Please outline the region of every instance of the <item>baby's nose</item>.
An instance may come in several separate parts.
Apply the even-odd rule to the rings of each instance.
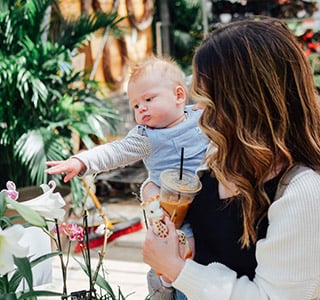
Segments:
[[[147,110],[147,108],[144,104],[140,104],[139,107],[139,111],[142,112]]]

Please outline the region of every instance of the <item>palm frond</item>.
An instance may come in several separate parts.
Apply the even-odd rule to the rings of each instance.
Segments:
[[[116,24],[120,22],[124,18],[119,18],[116,13],[105,13],[100,11],[92,15],[86,14],[81,15],[79,19],[66,19],[61,16],[61,14],[57,14],[57,17],[59,17],[59,21],[55,23],[57,25],[52,28],[52,36],[53,42],[60,43],[58,44],[63,45],[68,49],[73,49],[80,46],[88,37],[92,33],[101,28],[107,28],[105,27],[115,28]]]
[[[119,118],[118,112],[106,101],[96,95],[103,95],[99,90],[99,85],[96,81],[87,82],[85,72],[75,72],[72,65],[72,53],[76,52],[78,46],[85,42],[88,37],[98,29],[108,27],[115,29],[119,19],[116,14],[96,13],[85,15],[73,20],[66,20],[59,14],[49,22],[48,15],[49,9],[58,7],[56,0],[0,0],[0,32],[0,162],[1,166],[5,165],[0,175],[0,181],[2,185],[9,179],[14,181],[20,187],[30,185],[39,185],[48,181],[48,176],[45,172],[45,162],[49,160],[65,160],[72,154],[73,146],[71,142],[72,133],[77,132],[89,145],[92,134],[102,139],[105,130],[115,131]],[[78,199],[83,197],[76,193],[82,193],[82,182],[74,178],[71,183],[73,198]],[[63,175],[54,175],[58,184],[63,184]],[[49,28],[52,35],[43,38]],[[79,89],[79,81],[85,87]]]
[[[43,32],[42,25],[44,21],[44,19],[46,15],[46,11],[50,6],[54,0],[36,0],[32,1],[26,1],[26,3],[24,7],[25,9],[25,13],[26,17],[24,19],[28,20],[27,24],[23,24],[29,26],[26,28],[30,28],[31,31],[29,36],[35,40],[39,39],[38,35],[36,34],[41,35]]]
[[[23,165],[28,169],[31,178],[33,182],[37,185],[47,182],[48,177],[45,172],[45,162],[49,160],[64,160],[71,153],[67,150],[70,149],[70,145],[68,141],[64,141],[64,143],[61,143],[61,137],[58,137],[54,132],[50,131],[45,128],[40,128],[36,130],[30,130],[24,134],[17,140],[14,151],[17,156],[20,160]],[[65,148],[61,147],[65,143]]]
[[[0,3],[1,8],[0,21],[0,40],[2,45],[1,50],[10,53],[18,53],[21,48],[20,42],[27,36],[33,41],[39,40],[44,30],[48,30],[48,28],[43,28],[44,19],[46,15],[45,12],[50,6],[53,0],[41,0],[23,1],[19,0],[13,1],[2,1]]]

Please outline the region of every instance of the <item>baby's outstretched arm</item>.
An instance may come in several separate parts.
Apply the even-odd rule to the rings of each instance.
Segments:
[[[73,157],[63,161],[47,161],[46,164],[47,166],[52,167],[45,171],[46,173],[51,175],[54,174],[66,173],[66,177],[65,175],[64,180],[65,184],[67,182],[77,175],[85,170],[86,168],[85,164],[80,160],[76,158]]]

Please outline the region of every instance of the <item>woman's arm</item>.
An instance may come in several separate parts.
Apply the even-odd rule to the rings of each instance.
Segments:
[[[248,299],[270,299],[293,300],[312,299],[318,297],[320,292],[320,176],[310,169],[293,178],[281,198],[277,200],[271,205],[268,213],[269,225],[266,238],[257,242],[256,255],[258,264],[253,282],[246,277],[237,278],[236,273],[222,264],[214,263],[207,266],[200,265],[191,260],[184,261],[180,259],[177,253],[177,243],[175,232],[170,231],[167,241],[156,241],[149,231],[143,251],[145,262],[157,269],[171,279],[174,287],[180,290],[191,300],[237,299],[241,300]],[[167,226],[172,229],[172,225],[167,219]],[[154,254],[155,260],[150,257]],[[152,255],[149,251],[153,251]]]
[[[163,275],[168,281],[172,281],[176,279],[183,266],[185,262],[183,258],[180,257],[179,250],[179,242],[174,223],[171,222],[168,216],[165,216],[164,220],[169,231],[168,238],[163,238],[156,236],[151,226],[148,228],[144,244],[142,250],[144,262],[150,265],[152,269],[158,273]]]

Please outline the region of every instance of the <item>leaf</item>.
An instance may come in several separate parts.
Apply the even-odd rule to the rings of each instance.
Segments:
[[[23,274],[22,273],[18,268],[14,273],[12,277],[10,278],[9,285],[12,289],[12,291],[16,291],[20,283],[23,278]],[[32,261],[31,262],[31,268],[44,261],[55,256],[62,254],[64,252],[53,252],[41,256]]]
[[[18,300],[25,300],[38,299],[34,297],[43,296],[63,296],[63,294],[62,293],[46,291],[47,290],[38,290],[34,291],[31,291],[25,292],[18,297]]]
[[[19,257],[19,258],[14,256],[14,261],[19,271],[22,275],[23,277],[26,281],[28,285],[30,290],[34,289],[33,288],[33,278],[31,265],[29,259],[30,258],[24,257],[23,258]]]
[[[100,275],[98,274],[96,281],[96,284],[107,292],[108,294],[109,295],[115,298],[115,295],[112,288],[105,278],[104,278]]]
[[[38,213],[26,206],[25,206],[22,204],[9,198],[6,198],[7,203],[9,203],[12,208],[14,208],[26,221],[35,226],[41,227],[45,227],[46,226],[46,222],[45,221]]]
[[[31,261],[31,266],[33,267],[42,262],[48,259],[64,253],[63,251],[57,251],[55,252],[51,252],[47,254],[45,254]]]
[[[0,295],[0,300],[17,300],[16,294],[14,293],[8,293],[10,294]]]
[[[109,294],[107,295],[112,297],[112,299],[116,299],[116,297],[111,286],[110,285],[102,276],[98,274],[97,279],[95,283]],[[88,274],[88,270],[86,266],[77,259],[74,257],[73,257],[78,263],[82,269],[85,273],[87,276]]]
[[[32,81],[33,97],[35,96],[44,102],[47,100],[48,95],[48,91],[45,85],[41,80],[37,78],[33,78]],[[35,105],[36,108],[37,105]],[[36,104],[36,102],[34,103]]]
[[[16,144],[15,152],[21,161],[22,164],[27,168],[32,179],[37,185],[39,185],[47,181],[47,175],[45,172],[45,162],[48,160],[63,160],[71,153],[66,153],[61,146],[61,141],[53,131],[48,130],[45,128],[41,128],[37,130],[31,130],[22,135],[18,140]]]
[[[3,217],[6,211],[6,202],[5,200],[6,196],[5,192],[0,192],[0,218]]]

